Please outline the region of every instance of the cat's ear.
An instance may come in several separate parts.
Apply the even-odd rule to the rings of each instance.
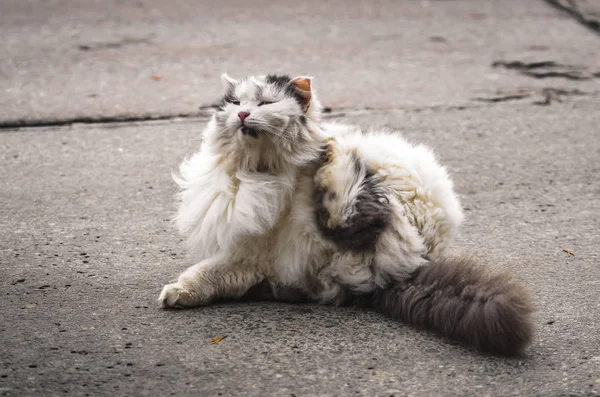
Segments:
[[[300,76],[291,80],[291,84],[295,86],[297,92],[302,101],[303,108],[304,112],[307,112],[309,107],[312,96],[312,92],[311,87],[312,77]]]
[[[228,76],[226,72],[221,75],[221,79],[224,91],[227,92],[231,90],[238,82],[234,79]]]

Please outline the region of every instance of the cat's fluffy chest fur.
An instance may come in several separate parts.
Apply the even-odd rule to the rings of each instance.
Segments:
[[[408,143],[396,133],[385,131],[364,131],[357,127],[323,122],[310,78],[267,75],[236,81],[223,75],[225,91],[221,105],[205,129],[201,150],[183,163],[176,180],[181,188],[176,222],[199,261],[181,274],[177,282],[165,286],[158,300],[166,308],[205,306],[216,300],[246,297],[283,300],[306,299],[323,303],[342,304],[359,298],[385,314],[483,349],[509,354],[520,351],[531,339],[532,329],[529,317],[532,307],[526,291],[507,274],[494,274],[469,260],[446,258],[445,253],[462,219],[462,211],[445,168],[439,165],[429,148]]]

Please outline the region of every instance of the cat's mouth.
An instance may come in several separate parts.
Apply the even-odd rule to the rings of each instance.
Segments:
[[[244,124],[241,128],[241,132],[245,135],[248,135],[254,138],[258,138],[258,131],[252,128],[245,125]]]

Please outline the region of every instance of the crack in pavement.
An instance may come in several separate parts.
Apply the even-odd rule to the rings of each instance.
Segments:
[[[77,48],[82,51],[92,51],[106,49],[116,49],[131,45],[142,44],[150,44],[151,42],[150,37],[144,38],[136,38],[126,37],[120,40],[109,42],[102,42],[78,45]]]
[[[578,2],[574,0],[544,0],[550,5],[569,14],[573,17],[580,23],[596,33],[600,34],[600,7],[596,10],[588,10],[590,9],[582,10],[580,7]]]
[[[503,102],[523,99],[531,96],[531,94],[515,94],[513,95],[509,95],[490,97],[489,98],[483,97],[479,97],[473,98],[474,100],[482,102],[494,103],[499,102]]]
[[[61,119],[36,119],[0,120],[0,130],[10,130],[23,128],[67,126],[75,124],[109,124],[118,123],[141,122],[167,120],[203,117],[207,116],[197,112],[197,113],[170,114],[154,115],[144,115],[134,116],[128,115],[85,117],[77,117]]]
[[[600,71],[577,65],[568,65],[562,64],[552,61],[530,62],[512,61],[495,61],[491,64],[493,68],[502,67],[506,69],[512,69],[516,70],[522,74],[531,77],[539,79],[550,78],[562,78],[579,81],[584,80],[590,80],[596,78],[600,78]]]
[[[540,89],[517,89],[516,91],[508,92],[499,91],[496,96],[486,97],[476,97],[472,99],[480,102],[493,103],[514,101],[537,96],[541,96],[543,99],[532,103],[539,105],[548,105],[554,102],[563,102],[562,98],[566,96],[584,96],[595,95],[597,92],[587,92],[576,89],[566,89],[550,87]]]

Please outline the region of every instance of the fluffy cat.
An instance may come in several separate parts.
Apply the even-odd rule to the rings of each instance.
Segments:
[[[205,129],[200,151],[182,163],[176,181],[181,189],[176,220],[179,231],[185,235],[199,262],[180,274],[178,281],[165,286],[159,298],[163,308],[203,307],[219,299],[255,298],[292,301],[305,300],[338,305],[361,301],[390,316],[486,351],[508,354],[518,353],[531,341],[532,331],[530,316],[532,305],[527,291],[507,274],[493,273],[467,259],[449,259],[445,253],[464,216],[446,169],[438,164],[431,150],[424,146],[410,144],[396,133],[323,122],[320,117],[321,107],[308,77],[256,76],[237,81],[225,75],[221,76],[225,91],[221,104]]]

